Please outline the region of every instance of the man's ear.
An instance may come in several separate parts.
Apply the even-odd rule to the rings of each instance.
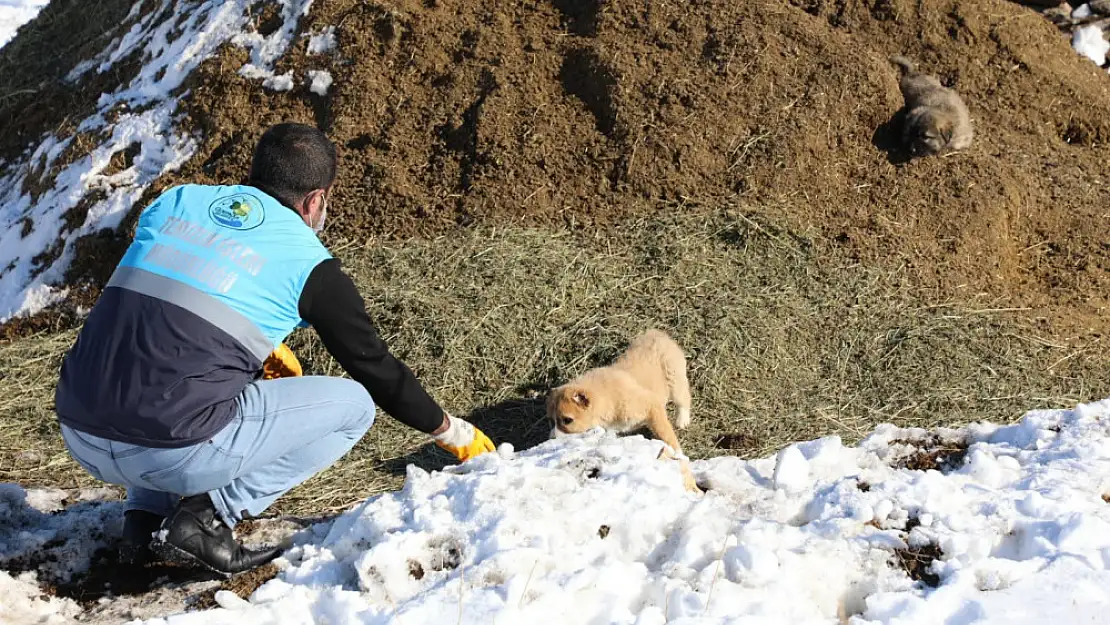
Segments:
[[[296,212],[307,222],[310,214],[310,201],[311,195],[307,194],[298,201],[294,207]]]
[[[325,193],[325,189],[316,189],[306,194],[298,204],[296,208],[297,212],[304,220],[307,223],[311,222],[314,215],[318,215],[324,204]]]

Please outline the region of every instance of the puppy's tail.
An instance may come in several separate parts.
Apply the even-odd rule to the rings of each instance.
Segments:
[[[909,74],[915,72],[915,64],[908,58],[902,55],[892,55],[889,59],[891,62],[901,68],[903,75]]]

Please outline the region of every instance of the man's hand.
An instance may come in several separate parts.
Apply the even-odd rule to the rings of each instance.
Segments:
[[[263,364],[263,379],[267,380],[285,377],[296,377],[302,375],[302,368],[297,358],[287,346],[283,343],[276,348],[270,355]]]
[[[494,451],[495,447],[491,440],[477,428],[465,420],[455,417],[450,417],[445,414],[444,418],[447,425],[446,430],[432,436],[439,447],[455,455],[462,462],[484,453]]]

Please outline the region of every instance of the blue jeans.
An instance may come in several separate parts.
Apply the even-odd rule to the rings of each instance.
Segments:
[[[231,527],[248,516],[258,516],[284,493],[334,463],[356,444],[374,422],[375,405],[363,386],[347,378],[306,376],[253,382],[236,399],[237,409],[235,419],[209,440],[183,448],[161,449],[117,442],[62,427],[62,436],[73,458],[99,480],[127,487],[126,510],[139,509],[167,517],[180,498],[207,492],[223,521]]]

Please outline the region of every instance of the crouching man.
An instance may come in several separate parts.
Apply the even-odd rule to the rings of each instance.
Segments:
[[[128,489],[121,558],[133,562],[154,556],[201,564],[226,575],[256,567],[280,555],[280,548],[248,550],[237,542],[231,530],[246,517],[259,515],[288,490],[334,463],[354,446],[374,422],[375,404],[402,423],[423,432],[462,461],[493,449],[492,441],[468,422],[446,414],[375,332],[356,287],[318,238],[337,171],[336,149],[322,132],[306,125],[282,124],[270,128],[257,144],[247,184],[231,186],[182,185],[167,190],[142,212],[135,237],[63,361],[55,398],[62,436],[73,458],[96,478]],[[282,342],[297,327],[311,327],[351,379],[303,375]]]

